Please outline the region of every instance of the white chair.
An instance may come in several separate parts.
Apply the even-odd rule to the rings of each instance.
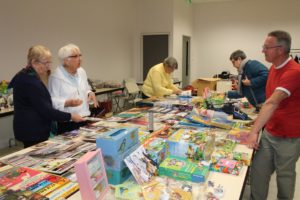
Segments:
[[[135,106],[136,102],[137,102],[143,99],[141,98],[140,97],[141,93],[140,89],[137,84],[135,80],[133,79],[125,79],[124,81],[124,85],[126,94],[124,98],[124,109],[128,109]]]

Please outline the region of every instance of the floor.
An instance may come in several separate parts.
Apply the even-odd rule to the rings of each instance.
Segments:
[[[272,200],[276,199],[277,192],[276,181],[275,175],[273,175],[271,179],[269,191],[269,195],[267,200]],[[19,150],[22,149],[23,149],[23,147],[21,143],[17,143],[17,145],[10,148],[2,149],[0,149],[0,157],[4,156]],[[300,188],[300,175],[299,177],[300,171],[300,159],[297,163],[297,167],[296,172],[297,172],[296,183],[296,187],[294,199],[300,199],[300,190],[297,190],[297,188]],[[244,192],[244,194],[242,200],[249,200],[250,198],[250,185],[246,185]]]

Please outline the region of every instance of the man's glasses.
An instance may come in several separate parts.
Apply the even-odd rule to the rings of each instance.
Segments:
[[[69,58],[75,58],[82,57],[82,55],[80,54],[76,54],[78,55],[73,55],[67,57]]]
[[[266,51],[267,50],[280,47],[283,45],[269,46],[264,46],[266,45],[262,46],[262,50]]]

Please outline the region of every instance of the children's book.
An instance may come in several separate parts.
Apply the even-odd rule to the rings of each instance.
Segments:
[[[156,164],[150,157],[143,146],[141,146],[133,152],[127,157],[126,157],[124,161],[134,177],[138,184],[142,185],[145,183],[149,182],[153,176],[157,175],[157,168]]]
[[[46,174],[40,171],[31,169],[26,167],[14,167],[0,174],[0,185],[7,187],[5,188],[10,188],[14,187],[14,189],[15,190],[24,189],[25,183],[24,185],[24,181],[28,181],[29,179],[32,183],[31,179],[36,176],[41,174],[45,175],[42,177],[46,176]],[[14,186],[19,186],[17,187]]]
[[[234,175],[239,175],[243,165],[241,161],[232,160],[224,158],[222,158],[215,164],[211,166],[211,171],[226,173]]]

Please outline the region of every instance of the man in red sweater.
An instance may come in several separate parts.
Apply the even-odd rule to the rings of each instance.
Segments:
[[[278,199],[293,199],[295,188],[296,173],[295,171],[296,163],[300,154],[300,125],[299,121],[300,115],[300,65],[290,58],[291,37],[290,34],[284,31],[274,31],[269,33],[264,43],[262,51],[265,55],[265,59],[272,64],[270,70],[266,88],[266,101],[259,114],[250,133],[247,144],[249,148],[253,148],[257,150],[253,160],[251,171],[251,198],[254,200],[262,200],[267,199],[270,178],[274,171],[276,171],[277,177]],[[264,127],[259,144],[257,142],[260,130]]]

